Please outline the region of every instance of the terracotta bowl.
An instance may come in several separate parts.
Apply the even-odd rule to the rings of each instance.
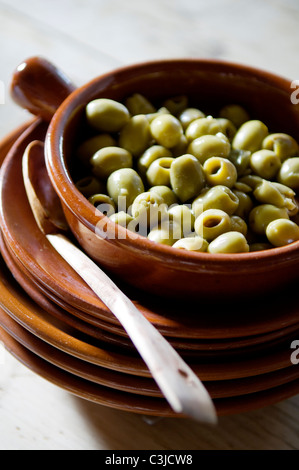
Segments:
[[[287,132],[299,141],[299,105],[291,102],[291,81],[273,74],[242,65],[213,60],[184,59],[148,62],[121,68],[94,79],[87,84],[73,91],[60,105],[51,120],[46,139],[46,162],[51,181],[61,200],[69,226],[81,246],[92,258],[113,275],[140,289],[159,295],[186,298],[199,298],[203,296],[220,295],[227,297],[253,294],[260,295],[267,291],[275,290],[298,276],[299,260],[299,241],[283,247],[263,251],[238,254],[211,254],[190,252],[155,243],[142,236],[138,236],[115,224],[93,207],[75,187],[73,179],[73,156],[76,146],[86,131],[84,117],[84,108],[89,101],[99,97],[106,97],[121,101],[134,92],[142,93],[154,102],[160,102],[167,97],[180,94],[187,94],[191,102],[203,109],[208,109],[210,114],[227,103],[239,103],[248,110],[252,118],[264,121],[272,132]]]

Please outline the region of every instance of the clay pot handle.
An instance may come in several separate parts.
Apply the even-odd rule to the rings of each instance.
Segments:
[[[20,64],[13,73],[10,90],[12,98],[18,105],[44,120],[49,122],[60,105],[64,100],[75,88],[71,81],[57,68],[52,63],[41,57],[31,57]]]

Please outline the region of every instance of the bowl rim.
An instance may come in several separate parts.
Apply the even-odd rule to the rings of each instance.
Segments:
[[[141,71],[160,68],[164,66],[192,66],[199,65],[207,68],[211,71],[225,73],[234,73],[253,78],[272,86],[278,87],[282,91],[291,90],[291,80],[269,71],[245,64],[218,59],[196,58],[174,58],[168,59],[151,60],[122,66],[95,77],[72,92],[60,105],[50,122],[45,141],[45,159],[48,173],[55,190],[63,203],[74,216],[86,227],[95,232],[96,226],[100,219],[107,229],[107,234],[111,229],[117,236],[113,239],[103,233],[101,237],[115,243],[125,240],[127,249],[149,254],[158,258],[174,262],[182,262],[192,265],[200,262],[225,266],[230,262],[236,265],[246,263],[248,267],[252,261],[255,265],[257,261],[262,260],[275,263],[279,260],[285,262],[296,253],[299,258],[299,240],[280,247],[244,253],[228,253],[214,254],[184,250],[152,241],[142,235],[136,234],[115,223],[96,209],[76,187],[71,176],[63,157],[64,130],[71,115],[75,110],[83,106],[81,97],[92,92],[99,84],[110,84],[115,80],[115,76],[127,75]]]

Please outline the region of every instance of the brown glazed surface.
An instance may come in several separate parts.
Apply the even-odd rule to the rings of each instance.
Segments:
[[[227,103],[238,102],[247,108],[252,118],[263,120],[272,132],[287,132],[299,140],[299,106],[291,103],[291,82],[267,72],[240,65],[214,60],[184,59],[150,62],[124,67],[97,78],[71,93],[59,107],[50,123],[46,141],[46,161],[50,178],[61,200],[69,226],[83,249],[106,270],[117,278],[145,291],[165,297],[196,298],[203,296],[219,295],[223,298],[257,294],[274,291],[290,281],[296,280],[299,262],[299,242],[280,248],[252,253],[214,255],[205,253],[190,252],[155,243],[141,236],[136,236],[115,224],[96,210],[75,188],[72,177],[73,165],[72,158],[73,150],[85,131],[83,122],[84,108],[89,101],[98,97],[109,97],[120,101],[134,92],[142,93],[153,101],[161,102],[163,98],[179,94],[187,94],[191,102],[210,113]],[[27,76],[31,77],[29,68],[33,68],[34,79],[38,83],[38,70],[46,66],[48,84],[51,89],[51,97],[42,86],[40,93],[47,93],[44,101],[35,97],[27,87],[27,78],[20,72],[12,85],[15,100],[31,111],[42,116],[49,110],[49,103],[54,95],[60,96],[61,74],[57,80],[57,69],[46,63],[40,64],[38,57],[28,62]],[[72,88],[67,81],[64,87],[64,97]],[[58,104],[56,100],[51,110],[57,109]],[[39,114],[36,107],[45,105]],[[31,106],[31,99],[36,106]]]
[[[142,361],[133,354],[125,355],[120,344],[114,349],[95,344],[91,336],[82,336],[76,326],[76,322],[68,323],[63,316],[63,312],[58,316],[36,303],[34,297],[42,292],[34,289],[35,294],[31,300],[13,278],[1,259],[0,266],[0,338],[11,353],[33,371],[76,396],[113,408],[156,416],[176,416],[164,399],[159,398],[159,394]],[[297,368],[290,367],[289,352],[289,339],[286,344],[280,344],[270,347],[265,343],[257,355],[241,356],[237,350],[225,362],[221,349],[209,361],[199,350],[197,356],[192,361],[194,369],[205,381],[214,400],[218,415],[225,415],[255,409],[285,399],[298,393],[299,385]],[[12,143],[15,142],[2,169],[2,190],[10,187],[12,192],[5,191],[1,194],[9,198],[16,186],[9,183],[7,168],[21,158],[23,145],[32,139],[43,135],[45,126],[38,121],[12,134],[0,147],[0,160],[2,161]],[[256,333],[280,328],[284,337],[285,327],[294,325],[296,317],[296,295],[290,305],[295,310],[286,312],[280,308],[274,323],[271,315],[258,315],[256,319],[249,317],[243,319],[254,327]],[[229,327],[227,321],[217,327],[224,338],[229,333],[239,333],[250,330],[235,325],[237,319],[235,316],[233,325],[238,331],[224,331],[224,326]],[[197,318],[198,326],[202,320],[206,334],[212,330],[214,322],[204,317]],[[17,281],[23,278],[21,285],[30,284],[31,277],[26,277],[26,270],[20,269]],[[15,248],[13,240],[8,237],[12,253]],[[37,242],[32,233],[31,240],[31,247]],[[12,260],[18,260],[21,266],[21,260],[13,255]],[[9,268],[13,267],[6,256]],[[27,293],[32,296],[31,286]],[[231,340],[227,337],[228,349]],[[18,275],[17,270],[12,270],[13,274]],[[24,134],[17,139],[23,129]],[[2,245],[1,252],[6,254]],[[15,201],[9,207],[16,206]],[[253,346],[256,340],[252,336]],[[14,223],[19,223],[16,217]],[[206,326],[204,320],[210,324]]]
[[[190,98],[190,102],[199,103],[203,110],[206,105],[210,110],[226,103],[239,102],[248,109],[252,117],[264,120],[272,130],[291,133],[295,138],[299,138],[299,107],[291,103],[290,97],[291,93],[290,82],[280,77],[238,65],[206,60],[171,60],[127,67],[98,78],[72,93],[59,108],[50,124],[46,145],[46,158],[50,177],[63,204],[68,222],[78,241],[88,254],[109,271],[133,285],[150,292],[168,296],[195,297],[201,294],[237,295],[259,293],[276,288],[296,277],[299,263],[299,242],[281,248],[255,253],[227,255],[214,255],[203,253],[192,253],[157,244],[143,237],[131,238],[124,228],[119,230],[120,238],[114,239],[115,228],[114,223],[98,214],[88,201],[75,189],[71,175],[72,164],[71,157],[76,140],[83,128],[82,113],[87,102],[97,97],[106,97],[121,100],[133,92],[140,92],[154,100],[159,100],[163,97],[186,93]],[[102,229],[95,232],[100,223]]]
[[[22,155],[29,142],[36,139],[44,139],[47,125],[37,119],[15,143],[2,165],[0,218],[3,235],[6,244],[24,273],[50,298],[71,314],[97,325],[106,331],[123,335],[123,329],[110,311],[54,249],[36,224],[26,196],[22,175]],[[137,289],[120,284],[124,291],[131,299],[140,311],[168,338],[180,338],[183,345],[192,340],[213,340],[213,348],[216,340],[227,340],[230,346],[233,339],[242,342],[247,336],[251,344],[257,336],[281,330],[286,327],[298,328],[298,311],[296,285],[290,285],[287,289],[261,299],[248,299],[244,302],[225,302],[215,297],[206,301],[174,301],[154,297]]]

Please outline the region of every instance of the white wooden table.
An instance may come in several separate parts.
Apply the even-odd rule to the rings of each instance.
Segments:
[[[42,0],[0,0],[0,79],[5,87],[5,103],[0,105],[0,138],[28,119],[28,113],[18,108],[11,102],[8,92],[11,73],[19,63],[29,56],[42,55],[61,67],[78,86],[99,74],[119,66],[151,59],[174,57],[211,57],[241,62],[266,69],[295,80],[299,78],[298,48],[299,38],[299,4],[297,0],[253,0],[249,1],[223,0],[149,0]],[[299,396],[259,410],[221,418],[216,429],[181,419],[158,419],[150,423],[141,416],[106,408],[73,396],[33,373],[1,348],[0,353],[0,450],[34,449],[103,450],[284,450],[299,449]]]

